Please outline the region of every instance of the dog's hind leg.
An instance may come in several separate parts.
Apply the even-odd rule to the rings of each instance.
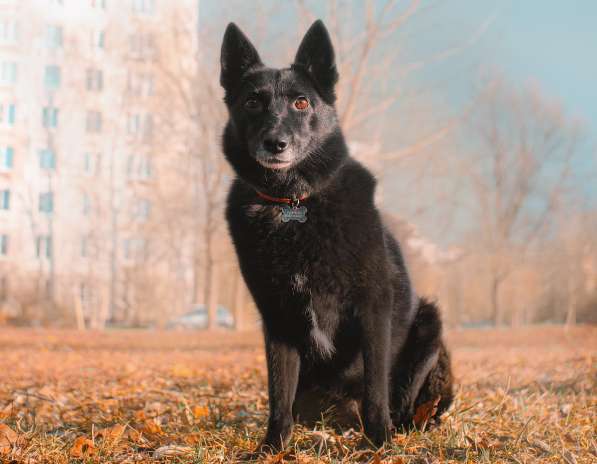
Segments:
[[[440,403],[445,410],[451,401],[452,380],[448,355],[441,338],[442,330],[441,321],[437,307],[433,304],[421,299],[416,315],[410,330],[405,344],[395,363],[392,374],[392,418],[394,425],[407,427],[411,425],[417,406],[427,401],[434,401],[439,397]]]

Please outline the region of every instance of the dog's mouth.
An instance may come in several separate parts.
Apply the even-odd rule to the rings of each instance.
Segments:
[[[263,166],[269,169],[277,169],[275,170],[283,169],[287,168],[291,166],[293,162],[291,161],[286,161],[277,159],[273,159],[269,158],[271,159],[257,159],[257,162]]]

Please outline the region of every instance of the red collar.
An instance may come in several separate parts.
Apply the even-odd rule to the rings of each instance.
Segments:
[[[256,190],[257,195],[263,199],[271,202],[289,204],[289,205],[298,206],[300,202],[301,202],[308,198],[308,195],[304,195],[298,198],[285,198],[273,197],[261,192]]]

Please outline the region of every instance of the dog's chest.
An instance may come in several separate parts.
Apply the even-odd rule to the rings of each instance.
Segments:
[[[249,223],[255,253],[276,282],[271,282],[284,286],[284,280],[292,291],[313,293],[317,291],[338,293],[339,289],[335,287],[347,284],[348,269],[354,269],[355,248],[350,239],[350,228],[343,227],[334,210],[325,210],[319,205],[306,208],[306,221],[288,220],[282,211],[285,206],[253,204],[246,207],[246,216]]]
[[[297,317],[301,318],[306,329],[306,343],[315,355],[324,359],[330,359],[335,352],[334,339],[351,286],[349,269],[355,268],[346,262],[346,253],[341,252],[346,246],[346,233],[338,229],[338,222],[333,214],[324,214],[312,207],[306,222],[283,221],[280,210],[277,206],[250,205],[247,209],[247,216],[253,227],[255,250],[259,255],[259,260],[267,271],[267,280],[271,283],[271,292],[279,292],[282,299],[291,303],[285,305],[285,311],[294,311]]]

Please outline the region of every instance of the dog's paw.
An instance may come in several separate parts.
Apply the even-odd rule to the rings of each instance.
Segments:
[[[373,423],[366,424],[365,429],[365,440],[370,442],[374,447],[379,448],[383,446],[385,442],[390,442],[392,438],[394,431],[394,427],[390,419],[388,418],[384,420],[377,421]]]
[[[261,453],[256,451],[246,451],[237,453],[234,457],[234,462],[246,463],[260,461],[265,457],[265,453]]]
[[[252,451],[239,452],[236,456],[238,462],[251,462],[256,461],[261,462],[268,455],[276,454],[279,450],[277,446],[273,446],[265,442],[264,440]]]
[[[411,431],[414,427],[414,423],[413,419],[414,415],[414,411],[405,407],[404,409],[399,410],[392,414],[392,419],[394,424],[396,428],[399,432],[404,433]]]

